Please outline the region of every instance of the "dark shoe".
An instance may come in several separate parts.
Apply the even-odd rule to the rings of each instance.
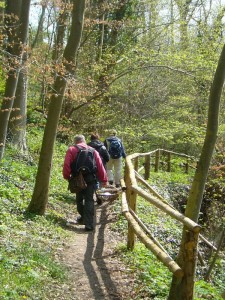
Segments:
[[[116,188],[119,188],[120,186],[120,184],[116,184]]]
[[[109,181],[109,184],[112,185],[113,185],[113,181]]]
[[[102,203],[102,199],[98,198],[97,199],[96,201],[98,205],[101,205]]]
[[[89,227],[85,226],[85,231],[89,231],[87,232],[92,231],[95,229],[93,227]]]
[[[81,216],[77,217],[77,218],[75,222],[75,223],[80,225],[84,225],[83,220]]]

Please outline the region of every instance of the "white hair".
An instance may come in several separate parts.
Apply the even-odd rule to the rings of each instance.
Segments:
[[[84,135],[76,135],[74,138],[74,142],[77,143],[81,143],[82,142],[86,143],[86,141]]]

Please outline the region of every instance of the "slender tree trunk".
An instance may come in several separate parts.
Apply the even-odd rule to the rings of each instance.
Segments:
[[[13,106],[16,90],[18,79],[19,72],[21,67],[21,62],[24,49],[24,43],[26,42],[27,38],[28,23],[29,17],[30,0],[20,0],[16,1],[12,0],[8,0],[6,3],[6,11],[7,15],[5,24],[7,28],[11,28],[7,30],[8,34],[8,67],[9,71],[8,71],[6,83],[5,87],[5,91],[0,112],[0,161],[3,157],[5,148],[8,125],[11,111]],[[22,13],[25,16],[21,19],[20,17]],[[16,16],[18,19],[17,21]]]
[[[222,228],[222,232],[217,248],[217,250],[209,267],[204,277],[205,282],[206,281],[209,281],[211,273],[213,269],[214,268],[219,255],[219,253],[221,250],[222,249],[225,237],[225,228]]]
[[[225,77],[225,47],[224,45],[217,67],[211,89],[209,98],[208,121],[204,143],[201,154],[192,185],[188,199],[185,215],[197,223],[198,219],[206,180],[217,137],[220,100]],[[178,256],[177,261],[179,265],[184,271],[184,276],[182,279],[178,279],[173,276],[169,297],[169,300],[193,300],[194,283],[197,254],[197,249],[192,249],[192,237],[190,238],[191,233],[184,227],[181,245]],[[191,255],[196,258],[193,260],[189,260],[187,255]],[[190,251],[188,251],[188,247],[190,247]]]
[[[4,10],[3,5],[4,7],[4,1],[2,0],[0,0],[0,25],[3,26],[4,26]]]
[[[181,49],[185,50],[189,43],[188,38],[188,22],[187,18],[189,11],[189,7],[192,1],[193,0],[175,0],[177,4],[179,10],[180,18],[180,41]]]
[[[67,82],[67,78],[59,75],[56,76],[54,87],[55,93],[51,96],[48,116],[43,139],[38,168],[34,190],[31,202],[28,207],[29,212],[43,215],[45,212],[48,200],[48,196],[50,177],[54,146],[60,114]],[[75,59],[80,42],[83,26],[85,4],[85,0],[74,0],[73,5],[72,24],[70,34],[64,53],[64,65],[67,72],[67,77],[70,77],[74,73]]]
[[[43,1],[42,6],[42,10],[40,18],[38,24],[38,26],[36,34],[31,46],[33,49],[38,43],[43,42],[43,25],[45,17],[45,10],[46,12],[47,3],[44,3]]]
[[[27,61],[28,55],[27,50],[24,50],[22,54],[21,67],[19,74],[16,91],[15,98],[13,105],[12,111],[10,115],[8,134],[9,141],[22,152],[26,151],[27,148],[26,143],[26,129],[27,107]],[[28,32],[29,18],[30,2],[26,0],[22,0],[22,9],[20,14],[21,30],[21,34],[20,38],[22,42],[25,49],[28,42]]]
[[[12,111],[10,115],[9,125],[8,132],[8,136],[11,143],[15,147],[17,147],[19,151],[24,152],[27,150],[26,139],[26,130],[27,108],[27,67],[23,63],[23,67],[20,71],[17,86],[14,103]],[[26,54],[24,54],[25,58]]]
[[[67,5],[72,1],[69,0],[63,0],[63,5],[65,6],[61,8],[61,12],[58,18],[56,31],[56,35],[53,52],[52,57],[53,61],[56,61],[57,63],[57,60],[63,52],[63,45],[65,34],[66,29],[67,25],[68,17],[69,16],[68,11]]]
[[[102,20],[102,24],[100,24],[100,31],[99,46],[98,61],[99,62],[101,61],[102,57],[103,48],[104,40],[104,26],[105,16],[103,13],[101,20]]]

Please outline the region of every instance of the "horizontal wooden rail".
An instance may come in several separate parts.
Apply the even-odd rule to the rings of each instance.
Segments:
[[[155,191],[142,176],[135,171],[135,175],[138,181],[139,181],[143,184],[149,189],[150,193],[151,193],[158,198],[163,202],[167,204],[174,209],[175,209],[171,204],[167,202],[164,198]],[[217,251],[217,248],[211,243],[203,236],[200,234],[199,233],[199,238],[203,241],[210,247],[214,250]]]
[[[200,234],[199,233],[199,238],[202,240],[210,247],[214,250],[217,251],[217,247],[216,247],[211,243],[203,236]]]
[[[121,209],[122,213],[129,212],[129,209],[128,204],[126,199],[126,195],[125,192],[122,192],[121,202],[122,204],[120,205],[122,205]]]
[[[122,194],[122,199],[123,207],[122,212],[123,210],[123,214],[139,239],[158,259],[177,277],[179,278],[183,277],[184,274],[182,270],[176,262],[166,253],[151,240],[143,231],[137,222],[129,211],[127,211],[128,207],[126,203],[126,196],[124,191]]]
[[[174,152],[172,151],[161,149],[157,149],[163,153],[168,153],[178,156],[183,157],[193,160],[197,161],[196,160],[196,158],[192,156],[186,155],[188,154]]]
[[[145,156],[154,154],[158,152],[159,150],[162,153],[168,153],[178,156],[182,157],[196,161],[198,160],[195,157],[187,155],[188,154],[174,152],[172,151],[161,149],[157,149],[149,152],[143,153],[134,153],[130,155],[129,156],[130,159],[133,159],[137,157],[145,157]]]
[[[142,176],[135,171],[133,172],[135,172],[135,176],[137,179],[139,181],[148,188],[148,189],[151,193],[162,201],[168,204],[166,200],[165,202],[165,199],[154,190]]]
[[[132,190],[154,205],[159,208],[163,211],[170,215],[170,216],[184,224],[185,226],[194,232],[200,232],[201,228],[201,226],[182,214],[177,211],[174,209],[169,205],[161,201],[155,197],[146,192],[140,188],[136,185],[132,185],[131,187],[131,191]]]
[[[151,233],[144,223],[141,220],[131,208],[129,211],[134,218],[138,223],[139,225],[151,239],[158,247],[168,255],[167,251],[163,248],[163,247],[158,241]]]

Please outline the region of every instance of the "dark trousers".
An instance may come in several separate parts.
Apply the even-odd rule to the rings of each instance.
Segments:
[[[91,183],[87,183],[87,188],[84,190],[80,192],[76,193],[77,210],[78,212],[81,216],[86,227],[91,228],[95,227],[94,226],[94,201],[93,197],[95,188],[95,183],[93,182],[89,182]]]

